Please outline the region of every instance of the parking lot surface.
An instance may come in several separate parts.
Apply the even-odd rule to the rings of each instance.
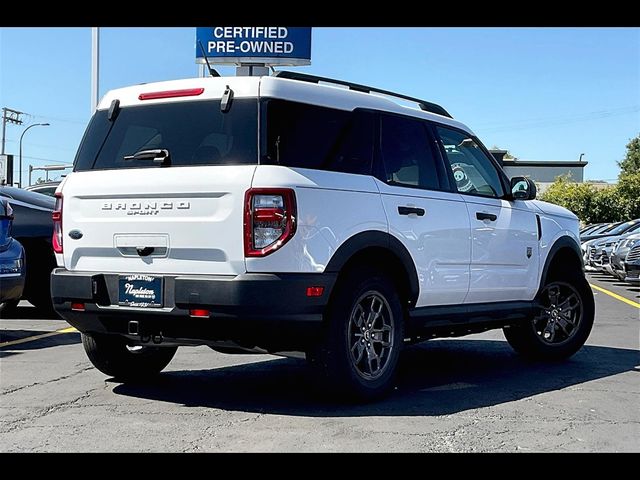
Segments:
[[[403,356],[396,391],[383,401],[365,405],[330,404],[315,397],[304,361],[265,355],[222,355],[206,347],[180,348],[171,364],[158,378],[143,384],[125,385],[113,381],[92,367],[84,354],[79,335],[62,320],[44,319],[28,304],[19,308],[17,318],[0,318],[0,452],[141,451],[168,452],[213,451],[333,451],[378,452],[382,451],[451,452],[537,451],[550,452],[583,451],[640,451],[640,288],[625,285],[605,275],[589,274],[596,300],[596,322],[587,345],[568,361],[554,364],[527,362],[514,354],[499,330],[457,339],[435,340],[409,348]]]

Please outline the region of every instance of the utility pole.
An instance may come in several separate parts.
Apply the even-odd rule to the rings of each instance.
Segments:
[[[17,125],[21,125],[23,123],[20,117],[24,113],[3,106],[2,111],[2,139],[1,150],[0,154],[5,155],[6,126],[7,123],[12,123]]]

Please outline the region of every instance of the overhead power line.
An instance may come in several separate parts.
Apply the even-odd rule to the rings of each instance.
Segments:
[[[635,105],[613,109],[603,110],[573,115],[549,117],[530,119],[488,123],[483,125],[481,124],[475,127],[478,130],[482,129],[485,133],[489,132],[510,131],[551,126],[555,126],[592,120],[608,118],[615,116],[634,114],[640,112],[640,105]]]

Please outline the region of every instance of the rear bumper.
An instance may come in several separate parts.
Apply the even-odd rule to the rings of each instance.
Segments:
[[[51,274],[51,293],[55,310],[81,332],[118,334],[130,337],[160,335],[164,338],[179,344],[203,343],[227,340],[250,346],[257,346],[268,349],[299,348],[307,344],[317,333],[322,321],[324,310],[336,279],[336,274],[244,274],[236,276],[164,276],[163,296],[164,304],[162,308],[137,308],[118,305],[118,274],[83,272],[71,272],[58,267]],[[323,286],[324,292],[320,297],[306,297],[306,289],[310,286]],[[210,310],[210,318],[190,317],[189,310],[195,308]],[[71,302],[84,303],[84,311],[71,310]],[[129,322],[138,321],[138,333],[132,336]]]
[[[16,275],[0,275],[0,302],[19,300],[22,295],[25,282],[25,276],[24,271],[20,274]]]
[[[19,300],[22,296],[26,278],[26,273],[24,263],[25,254],[21,244],[13,239],[8,246],[0,253],[0,302]],[[18,271],[14,271],[13,268],[18,268],[13,264],[20,259],[22,263]]]

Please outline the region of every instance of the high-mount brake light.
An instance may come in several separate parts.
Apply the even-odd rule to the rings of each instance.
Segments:
[[[190,89],[186,89],[172,90],[153,92],[139,94],[138,99],[143,100],[159,99],[179,97],[196,96],[200,95],[204,92],[204,88],[194,88]]]

